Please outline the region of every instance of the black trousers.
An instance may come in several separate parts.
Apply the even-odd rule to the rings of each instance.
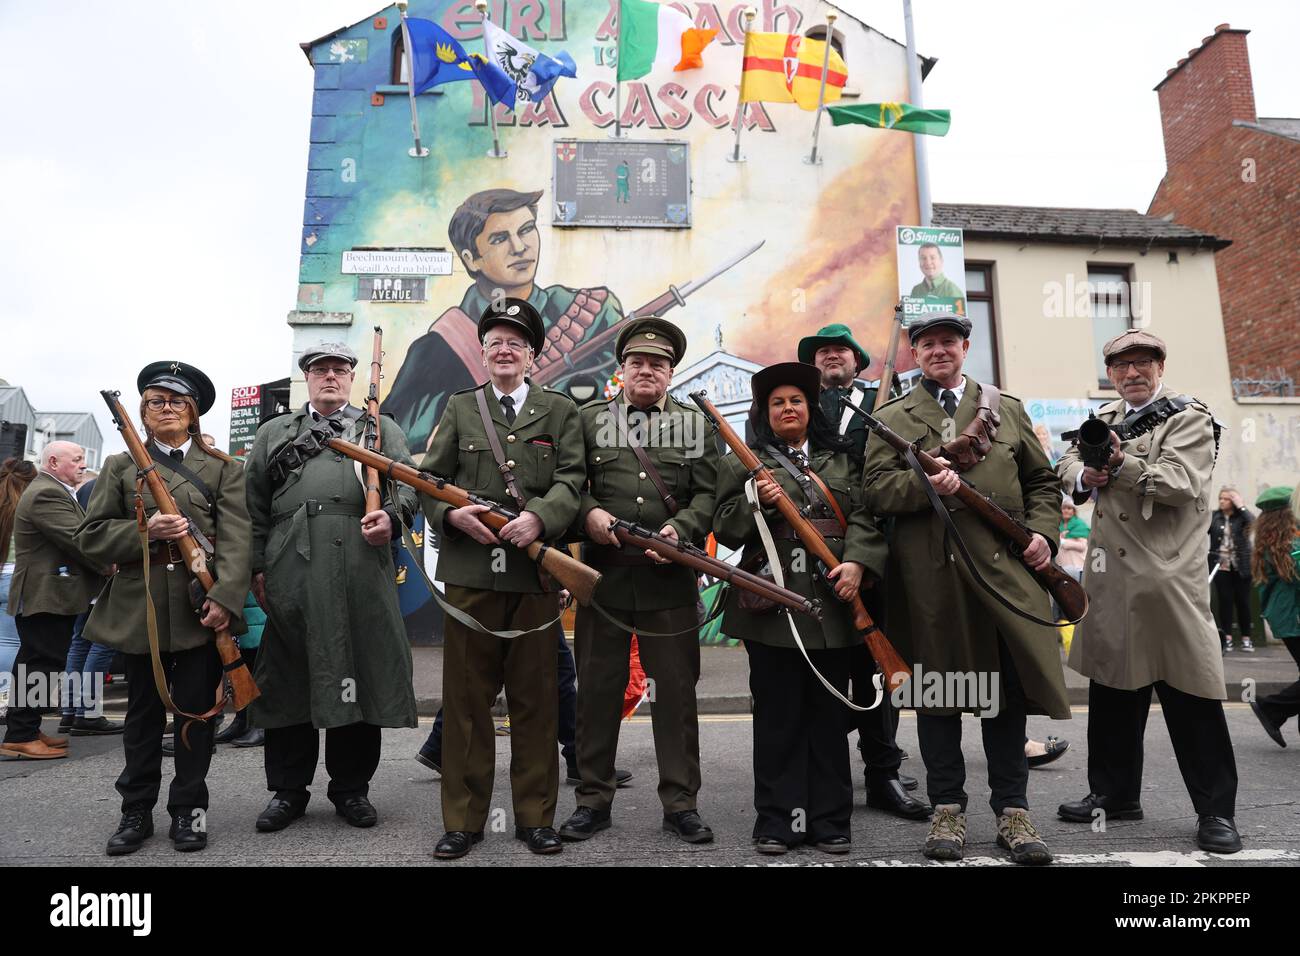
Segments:
[[[896,743],[898,711],[893,705],[886,684],[884,696],[879,706],[864,712],[848,711],[850,726],[859,733],[858,748],[864,761],[866,784],[869,791],[897,778],[902,760],[902,752]],[[852,684],[852,698],[859,706],[869,706],[875,699],[875,687],[872,681],[877,665],[867,645],[863,644],[850,649],[850,677]]]
[[[1234,754],[1221,701],[1193,696],[1161,682],[1134,690],[1119,690],[1091,680],[1089,685],[1088,774],[1090,792],[1128,802],[1139,801],[1143,763],[1143,743],[1153,687],[1158,694],[1179,768],[1197,814],[1234,818],[1237,777]]]
[[[999,638],[1000,680],[1005,703],[995,717],[978,717],[987,764],[991,809],[999,815],[1007,808],[1028,809],[1027,793],[1028,767],[1025,751],[1026,712],[1023,691],[1014,663],[1003,641]],[[956,804],[966,811],[967,795],[964,788],[966,775],[961,747],[962,731],[962,715],[940,716],[917,710],[917,718],[919,745],[927,773],[927,790],[931,805]]]
[[[797,649],[775,647],[748,640],[743,642],[749,656],[751,692],[754,698],[753,734],[756,819],[753,838],[777,838],[791,845],[820,841],[833,836],[849,837],[853,794],[847,738],[844,731],[843,706],[820,684]],[[849,649],[809,650],[809,658],[832,685],[847,696],[849,673]]]
[[[148,654],[122,654],[129,698],[122,740],[126,764],[116,783],[124,810],[132,805],[155,806],[162,778],[162,738],[167,715],[153,678],[151,658]],[[207,808],[209,796],[205,778],[211,763],[213,721],[194,721],[178,716],[174,722],[175,771],[166,806],[170,815],[187,814],[195,808]],[[175,706],[191,713],[203,713],[212,707],[223,669],[214,644],[161,656]],[[187,746],[182,742],[182,730],[188,723]]]
[[[56,712],[60,710],[61,689],[60,680],[63,675],[77,615],[33,614],[15,616],[15,622],[21,642],[14,661],[11,685],[11,701],[23,693],[29,697],[41,693],[31,678],[37,674],[43,675],[46,698],[42,701],[25,701],[36,706],[10,707],[7,713],[7,724],[4,743],[24,743],[38,740],[42,712]]]
[[[264,762],[268,789],[281,798],[305,805],[310,798],[309,787],[314,777],[319,757],[320,731],[309,723],[265,729]],[[326,768],[329,778],[327,795],[334,803],[352,796],[367,796],[370,781],[379,764],[381,749],[381,728],[375,725],[359,723],[325,729]]]
[[[1214,583],[1217,594],[1217,625],[1221,635],[1231,636],[1235,609],[1235,613],[1242,638],[1251,637],[1252,621],[1250,601],[1251,591],[1250,578],[1243,578],[1233,569],[1221,569],[1215,574]]]
[[[1274,722],[1280,725],[1291,717],[1300,716],[1300,681],[1297,681],[1275,694],[1263,696],[1258,699],[1259,706]],[[1288,650],[1300,667],[1300,636],[1281,638]]]

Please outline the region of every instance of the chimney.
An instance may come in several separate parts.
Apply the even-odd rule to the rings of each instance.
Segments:
[[[1196,49],[1189,51],[1155,88],[1159,96],[1167,168],[1171,169],[1194,154],[1205,140],[1230,128],[1234,120],[1257,121],[1246,41],[1248,30],[1233,29],[1227,24],[1220,24]]]

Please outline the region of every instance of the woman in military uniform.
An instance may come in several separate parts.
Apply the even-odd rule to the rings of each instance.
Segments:
[[[135,852],[153,832],[152,811],[160,789],[165,708],[154,680],[145,602],[153,597],[161,659],[177,709],[202,714],[213,706],[223,669],[213,640],[215,628],[243,633],[242,609],[249,582],[250,530],[242,465],[203,441],[199,417],[214,404],[215,390],[205,373],[175,362],[157,362],[144,368],[137,379],[146,446],[184,517],[160,513],[146,485],[143,491],[149,543],[149,592],[145,588],[142,548],[135,513],[137,466],[127,452],[106,459],[76,538],[87,557],[118,569],[91,612],[84,634],[88,640],[112,646],[123,653],[129,693],[124,733],[125,767],[115,785],[122,798],[122,822],[107,843],[108,856]],[[213,723],[176,718],[175,773],[166,807],[172,820],[169,835],[177,851],[188,852],[206,848],[207,773],[212,753]],[[174,542],[187,532],[187,517],[213,545],[209,566],[217,582],[197,612],[190,599],[190,576]]]
[[[788,588],[823,603],[823,620],[750,607],[748,597],[732,591],[721,623],[724,632],[743,641],[749,656],[751,693],[754,699],[755,846],[760,853],[779,854],[803,842],[830,854],[849,851],[852,786],[848,746],[844,731],[844,705],[824,686],[813,668],[843,696],[848,693],[850,649],[860,641],[845,601],[884,570],[887,546],[861,501],[857,470],[851,465],[849,440],[837,434],[819,408],[820,376],[815,366],[793,362],[770,366],[754,375],[749,422],[752,448],[786,494],[799,505],[810,507],[811,522],[841,563],[827,573],[819,568],[774,508],[779,490],[768,480],[757,481],[756,493],[772,532]],[[718,541],[731,548],[744,547],[747,562],[763,551],[758,525],[745,491],[748,474],[733,454],[720,462],[714,532]],[[814,479],[807,497],[792,472],[810,472],[824,483],[835,503],[827,502]],[[792,632],[793,621],[812,666],[803,659]]]

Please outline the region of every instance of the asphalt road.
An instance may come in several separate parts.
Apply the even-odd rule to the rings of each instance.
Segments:
[[[324,795],[326,779],[322,760],[309,813],[280,834],[260,834],[252,825],[267,800],[260,751],[220,747],[210,774],[209,849],[185,856],[172,851],[161,805],[154,816],[160,831],[138,854],[109,860],[102,845],[116,826],[119,809],[113,783],[122,765],[120,737],[72,738],[72,757],[54,762],[0,761],[0,863],[7,865],[387,865],[538,865],[549,866],[648,865],[934,865],[919,854],[927,825],[903,821],[866,808],[858,772],[852,854],[835,858],[804,848],[777,859],[759,857],[752,849],[751,721],[747,715],[702,717],[702,814],[718,835],[712,845],[688,846],[661,830],[652,736],[648,719],[635,718],[623,726],[619,764],[636,773],[632,786],[617,795],[613,828],[554,857],[536,857],[514,838],[508,779],[509,737],[498,737],[496,790],[487,838],[462,862],[438,863],[431,852],[442,831],[437,777],[411,759],[429,728],[384,731],[384,755],[370,792],[381,818],[373,830],[355,830],[335,815]],[[1072,740],[1072,750],[1048,768],[1031,772],[1029,797],[1034,820],[1061,864],[1088,866],[1223,866],[1300,864],[1300,802],[1295,791],[1300,770],[1300,739],[1293,724],[1284,729],[1291,746],[1283,750],[1267,739],[1245,704],[1227,705],[1240,779],[1237,821],[1246,849],[1233,857],[1218,857],[1198,851],[1193,841],[1196,818],[1180,778],[1158,706],[1148,725],[1143,822],[1115,822],[1104,833],[1057,820],[1055,806],[1086,793],[1086,708],[1077,708],[1072,722],[1030,719],[1031,737],[1053,733]],[[987,804],[984,760],[975,723],[968,718],[964,738],[971,801],[966,866],[1011,865],[995,844],[995,820]],[[899,743],[914,756],[903,764],[904,772],[922,776],[913,715],[903,714]],[[561,784],[556,826],[574,809],[573,791]]]

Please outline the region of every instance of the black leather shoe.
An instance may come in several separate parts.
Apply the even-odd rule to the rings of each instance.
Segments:
[[[241,748],[259,747],[265,745],[265,730],[261,728],[248,728],[244,734],[231,741],[231,746],[237,748]]]
[[[247,719],[244,711],[239,711],[229,723],[222,727],[214,733],[214,742],[218,744],[227,744],[244,735],[248,729]]]
[[[1205,851],[1224,854],[1236,853],[1242,849],[1242,843],[1233,819],[1199,814],[1196,838],[1198,846]]]
[[[771,837],[764,837],[754,839],[754,844],[756,849],[760,854],[771,855],[781,855],[789,852],[789,845],[783,841],[779,839]]]
[[[1062,804],[1058,808],[1058,814],[1061,819],[1071,822],[1090,823],[1094,820],[1094,811],[1099,809],[1104,811],[1107,820],[1117,820],[1128,819],[1139,820],[1143,819],[1143,811],[1139,802],[1120,802],[1108,797],[1090,793],[1081,800]]]
[[[664,814],[662,830],[672,832],[685,842],[692,843],[709,843],[714,839],[713,831],[703,822],[697,810],[692,809]]]
[[[611,825],[611,813],[608,808],[602,810],[584,806],[579,806],[560,828],[559,833],[562,838],[568,840],[585,840],[602,830],[608,829]]]
[[[910,795],[905,789],[900,780],[888,780],[869,790],[866,801],[869,807],[879,809],[905,819],[916,820],[928,820],[932,812],[931,807],[926,803]]]
[[[419,763],[441,775],[441,767],[442,757],[440,752],[430,749],[426,750],[423,746],[417,753],[415,758]]]
[[[1068,750],[1070,745],[1068,740],[1064,740],[1054,736],[1048,736],[1044,742],[1045,753],[1041,755],[1027,756],[1027,763],[1030,768],[1042,767],[1056,760]]]
[[[195,816],[190,812],[177,813],[173,818],[168,837],[173,841],[174,849],[180,852],[189,852],[200,851],[206,848],[208,840],[205,829],[195,829]],[[198,818],[203,819],[202,815]]]
[[[914,777],[909,776],[905,774],[899,773],[897,779],[906,791],[912,792],[918,789],[919,781]]]
[[[536,854],[545,855],[558,853],[563,850],[563,844],[559,836],[552,827],[516,827],[515,832],[516,839],[526,842],[529,850]]]
[[[68,715],[62,715],[58,727],[57,733],[61,735],[65,735],[69,734],[75,722],[75,717]]]
[[[109,839],[105,850],[108,856],[126,855],[134,852],[142,846],[145,840],[152,836],[154,832],[152,809],[147,807],[131,807],[124,810],[117,830]]]
[[[108,735],[121,734],[124,730],[124,723],[112,721],[105,717],[91,718],[80,717],[74,720],[69,731],[70,735],[77,736]]]
[[[1280,726],[1272,721],[1267,715],[1257,701],[1251,701],[1250,706],[1255,715],[1271,739],[1281,747],[1286,748],[1287,744],[1280,730]]]
[[[374,826],[377,822],[377,811],[365,796],[352,796],[335,803],[336,813],[345,818],[350,825],[359,828],[368,828]]]
[[[274,832],[282,830],[305,813],[306,804],[284,799],[277,796],[273,798],[256,821],[256,829],[261,832]]]
[[[820,851],[833,854],[845,854],[851,851],[851,842],[849,837],[841,835],[827,837],[811,843],[814,848]]]
[[[434,853],[435,858],[446,860],[458,859],[468,854],[473,844],[477,844],[483,840],[483,832],[450,831],[444,834],[436,845]]]

